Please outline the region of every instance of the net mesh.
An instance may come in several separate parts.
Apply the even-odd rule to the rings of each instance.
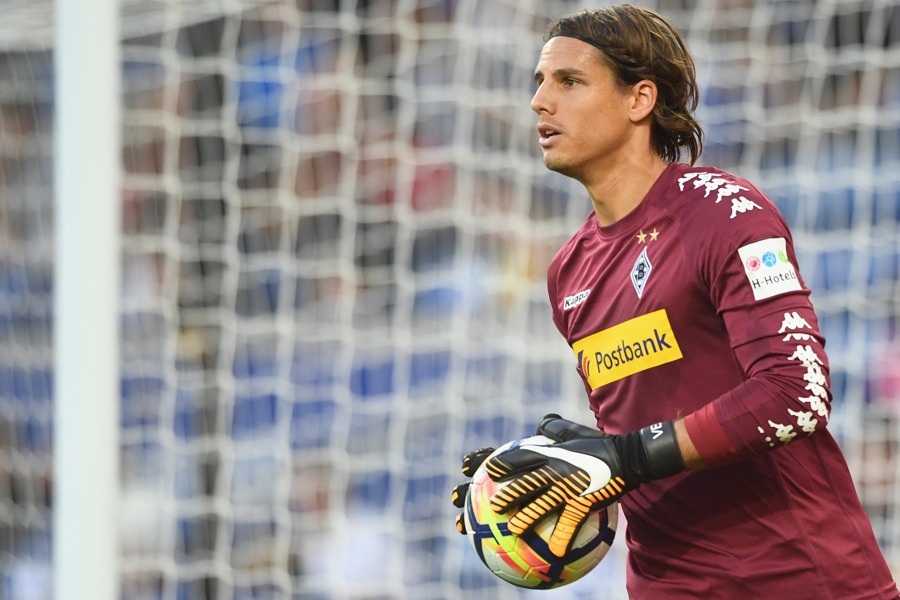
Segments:
[[[551,19],[586,5],[562,0],[353,0],[129,2],[122,5],[123,107],[121,439],[121,597],[131,599],[423,599],[528,597],[489,574],[454,529],[449,496],[464,452],[525,435],[546,411],[588,422],[588,411],[569,351],[551,324],[543,273],[552,254],[587,215],[591,205],[579,185],[543,169],[528,106],[541,33]],[[900,352],[897,339],[900,195],[900,5],[896,0],[754,2],[734,0],[640,2],[661,11],[682,30],[697,62],[707,143],[703,160],[751,179],[779,205],[793,230],[801,267],[829,343],[835,398],[832,420],[889,563],[900,568],[897,459]],[[0,597],[18,600],[50,599],[52,448],[52,12],[50,3],[3,1],[0,28],[0,572]],[[550,598],[625,598],[622,534],[596,572]]]

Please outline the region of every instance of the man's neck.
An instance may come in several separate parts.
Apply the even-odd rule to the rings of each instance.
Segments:
[[[654,155],[643,160],[631,161],[614,169],[606,169],[595,179],[588,182],[583,182],[592,200],[595,214],[601,227],[611,225],[623,218],[639,205],[668,165],[658,156]]]

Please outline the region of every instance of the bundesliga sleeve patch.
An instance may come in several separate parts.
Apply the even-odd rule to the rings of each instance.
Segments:
[[[795,268],[788,258],[786,250],[786,242],[784,238],[771,238],[749,244],[738,249],[739,256],[752,289],[755,300],[760,300],[788,292],[801,290],[800,282]]]

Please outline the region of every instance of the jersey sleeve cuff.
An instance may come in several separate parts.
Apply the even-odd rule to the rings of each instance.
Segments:
[[[716,416],[713,402],[684,417],[685,428],[703,463],[708,467],[731,463],[739,457],[737,452]]]

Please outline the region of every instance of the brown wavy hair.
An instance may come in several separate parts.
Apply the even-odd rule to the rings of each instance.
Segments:
[[[692,165],[699,159],[703,145],[703,130],[693,116],[699,101],[694,62],[679,32],[663,18],[652,11],[625,4],[593,10],[584,10],[561,18],[549,26],[544,35],[544,43],[557,36],[572,37],[596,46],[620,86],[629,87],[642,80],[652,81],[658,89],[651,131],[651,140],[655,150],[666,162],[677,162],[684,151]]]

